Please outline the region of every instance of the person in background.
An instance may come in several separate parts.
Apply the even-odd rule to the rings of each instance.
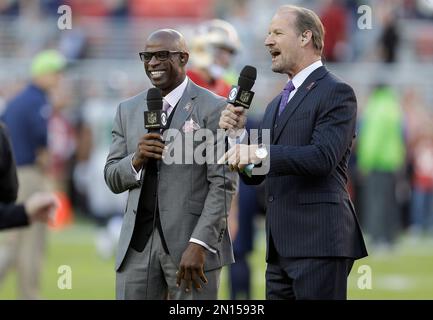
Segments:
[[[233,26],[225,21],[216,19],[207,22],[198,28],[198,33],[192,41],[191,50],[191,59],[192,67],[187,70],[187,75],[194,83],[211,91],[221,96],[226,97],[230,91],[231,85],[237,82],[237,74],[231,69],[234,57],[241,47],[239,38],[237,33]]]
[[[265,196],[264,183],[256,186],[246,184],[240,179],[238,193],[234,199],[229,217],[229,225],[233,241],[233,250],[235,259],[235,263],[229,266],[229,279],[230,299],[244,299],[249,300],[252,296],[252,288],[251,267],[248,258],[254,247],[255,225],[253,225],[258,214],[265,215]],[[246,128],[248,131],[252,129],[258,129],[260,124],[259,120],[250,116],[246,124]]]
[[[323,55],[327,62],[337,62],[346,60],[348,48],[347,49],[348,35],[347,37],[349,20],[348,11],[343,4],[343,1],[339,0],[329,0],[323,10],[320,17],[326,31],[326,36],[324,40],[324,44]]]
[[[360,126],[357,147],[358,163],[360,170],[364,177],[363,198],[362,206],[364,215],[365,231],[371,237],[371,241],[375,248],[388,250],[394,243],[399,230],[401,217],[399,213],[396,196],[396,180],[397,174],[404,166],[406,154],[403,126],[403,115],[396,92],[389,85],[378,84],[369,98],[360,121]]]
[[[27,226],[36,222],[46,223],[50,217],[54,216],[55,209],[57,206],[57,198],[51,193],[42,192],[33,194],[22,204],[17,204],[9,203],[7,204],[0,202],[0,230]]]
[[[61,74],[66,64],[64,57],[55,50],[45,50],[36,55],[31,64],[31,81],[27,86],[7,103],[2,119],[8,127],[10,134],[12,147],[17,166],[18,179],[20,186],[18,194],[18,201],[24,202],[34,193],[38,191],[46,191],[50,189],[49,182],[47,176],[49,166],[48,141],[48,123],[51,112],[49,99],[50,91],[54,90],[60,80]],[[41,223],[34,223],[29,228],[17,231],[10,232],[0,247],[0,281],[4,279],[9,269],[15,267],[17,272],[18,288],[18,294],[21,299],[38,299],[40,291],[40,277],[46,242],[46,225]]]
[[[38,193],[31,195],[25,203],[17,205],[14,203],[17,197],[18,189],[18,181],[16,171],[16,167],[7,131],[4,125],[0,121],[0,230],[25,226],[37,221],[42,222],[46,222],[50,216],[52,216],[57,205],[57,201],[54,195],[49,193]]]
[[[10,143],[10,140],[6,128],[2,122],[0,122],[0,203],[8,204],[13,203],[16,201],[18,194],[18,181],[15,162],[13,154]]]
[[[81,205],[85,202],[86,206],[86,213],[96,222],[97,228],[95,243],[96,250],[99,256],[104,259],[110,259],[115,254],[120,232],[122,222],[122,218],[127,198],[127,192],[114,196],[107,186],[104,179],[104,171],[99,169],[104,166],[106,158],[107,151],[110,147],[111,141],[111,132],[113,119],[116,113],[117,104],[112,97],[103,98],[102,89],[94,85],[88,85],[89,96],[80,109],[80,117],[81,121],[80,128],[78,132],[79,138],[77,142],[77,150],[79,154],[79,160],[76,164],[73,171],[73,181],[75,189],[79,191],[83,198]]]
[[[433,130],[431,129],[433,125],[431,115],[429,121],[424,122],[429,126],[424,126],[424,131],[416,139],[412,151],[413,175],[413,184],[411,210],[411,217],[410,222],[412,235],[417,237],[422,235],[426,231],[429,235],[433,235]]]
[[[384,16],[383,29],[378,43],[380,50],[380,57],[382,62],[389,63],[394,63],[397,61],[398,55],[397,57],[399,47],[401,43],[401,33],[398,28],[398,22],[397,18],[394,14],[390,13]]]

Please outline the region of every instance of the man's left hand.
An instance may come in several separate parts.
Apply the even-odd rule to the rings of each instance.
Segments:
[[[183,279],[186,283],[185,288],[186,293],[192,291],[192,283],[197,290],[199,290],[202,288],[201,282],[207,284],[207,279],[204,274],[205,251],[206,249],[202,246],[198,244],[190,242],[187,248],[184,252],[182,256],[179,269],[177,273],[177,278],[176,283],[179,288]]]
[[[257,164],[262,161],[256,156],[256,151],[259,145],[254,145],[236,144],[230,149],[218,160],[218,164],[222,164],[225,163],[229,164],[232,169],[237,170],[241,170],[249,164]]]

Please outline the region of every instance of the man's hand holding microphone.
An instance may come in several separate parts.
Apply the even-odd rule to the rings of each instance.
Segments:
[[[148,160],[152,158],[158,160],[162,160],[162,155],[164,151],[165,145],[162,141],[162,137],[160,133],[147,133],[140,137],[135,154],[132,160],[132,164],[137,172],[141,169],[147,165]]]
[[[148,111],[145,111],[144,116],[145,129],[147,129],[149,133],[144,134],[139,140],[136,151],[132,160],[132,164],[137,172],[147,165],[149,159],[161,160],[163,157],[163,153],[166,147],[161,134],[161,130],[166,129],[168,115],[162,110],[163,104],[162,96],[160,90],[156,88],[152,88],[148,90],[147,101]]]
[[[256,69],[251,66],[245,66],[240,75],[238,82],[238,86],[233,86],[228,98],[226,108],[222,111],[219,123],[219,128],[227,130],[229,141],[229,150],[218,160],[218,164],[228,163],[231,170],[238,170],[245,173],[250,176],[253,166],[260,163],[264,159],[257,156],[261,154],[256,151],[260,148],[257,144],[251,145],[238,143],[246,138],[247,133],[245,127],[247,118],[246,111],[250,106],[254,93],[250,90],[254,84],[256,77]]]

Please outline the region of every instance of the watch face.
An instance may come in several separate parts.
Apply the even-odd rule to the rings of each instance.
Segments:
[[[259,159],[263,159],[266,158],[266,157],[268,153],[265,147],[261,147],[261,148],[256,149],[256,155]]]

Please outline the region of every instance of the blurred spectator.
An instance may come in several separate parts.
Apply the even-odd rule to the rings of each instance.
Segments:
[[[399,31],[397,27],[397,18],[390,14],[385,17],[384,25],[382,33],[380,37],[379,43],[381,50],[381,55],[382,61],[388,63],[392,63],[396,62],[397,56],[397,51],[399,47],[400,42],[400,38]]]
[[[0,1],[0,15],[11,15],[11,16],[20,14],[19,13],[19,0],[4,0]]]
[[[238,77],[238,73],[233,68],[233,62],[236,56],[242,49],[241,44],[237,30],[231,24],[226,21],[217,19],[213,19],[203,24],[203,28],[207,34],[207,35],[212,46],[213,62],[211,68],[212,72],[216,77],[220,76],[230,85],[237,83]]]
[[[248,262],[249,254],[253,251],[254,243],[255,228],[254,223],[256,215],[265,213],[265,196],[264,184],[257,186],[247,185],[240,179],[238,193],[233,202],[229,217],[230,236],[232,236],[234,257],[235,257],[235,263],[229,266],[229,277],[230,299],[251,299],[252,291],[251,282],[252,284],[250,263]],[[247,130],[255,129],[259,129],[260,120],[249,117],[246,126]]]
[[[53,50],[49,50],[39,53],[33,60],[31,66],[31,83],[21,92],[9,101],[3,115],[3,119],[10,131],[12,146],[16,158],[18,178],[20,186],[18,197],[18,201],[25,201],[35,192],[49,189],[49,183],[47,177],[49,163],[48,146],[48,121],[51,111],[48,95],[50,91],[55,90],[56,86],[60,79],[61,72],[65,66],[65,60],[59,53]],[[11,232],[0,247],[0,280],[4,279],[9,268],[15,266],[18,274],[19,296],[24,299],[39,299],[39,280],[45,248],[46,224],[35,223],[29,229]]]
[[[0,203],[6,204],[13,203],[16,201],[18,194],[18,180],[16,172],[16,166],[10,143],[10,140],[7,131],[2,122],[0,122]]]
[[[361,119],[357,148],[358,162],[360,170],[365,176],[364,193],[362,206],[366,233],[370,235],[372,243],[381,247],[386,248],[393,244],[398,233],[401,219],[398,208],[396,196],[396,176],[399,170],[403,167],[405,159],[405,143],[403,133],[403,116],[398,99],[394,90],[385,85],[380,85],[373,90]]]
[[[324,45],[323,54],[327,62],[345,61],[347,54],[347,33],[349,25],[348,21],[349,17],[349,13],[339,0],[330,0],[323,10],[321,16],[321,20],[324,26],[326,34],[324,41]]]
[[[430,63],[433,58],[433,27],[430,23],[425,26],[421,27],[419,31],[414,34],[414,47],[417,58],[418,61],[423,62]]]
[[[23,204],[15,205],[14,203],[17,197],[18,189],[18,181],[16,171],[16,167],[8,135],[5,128],[0,121],[0,210],[0,230],[3,229],[25,226],[32,222],[38,221],[41,222],[46,222],[50,215],[54,214],[54,210],[56,206],[56,199],[53,194],[45,193],[38,193],[31,195],[29,199]]]
[[[194,38],[191,53],[191,60],[193,67],[186,72],[189,78],[197,84],[210,90],[222,96],[227,97],[232,85],[237,82],[239,75],[232,68],[234,58],[241,48],[241,44],[237,32],[231,24],[222,20],[215,19],[204,23],[198,28],[198,35]],[[247,258],[253,247],[254,226],[253,224],[256,213],[263,211],[263,204],[258,203],[262,198],[257,191],[258,187],[254,186],[248,186],[240,182],[239,193],[233,198],[229,218],[229,227],[232,238],[235,263],[229,266],[229,286],[231,299],[251,299],[251,275],[250,268]],[[248,129],[258,128],[258,121],[249,118]]]
[[[91,87],[92,95],[83,105],[81,109],[82,125],[81,123],[77,148],[80,154],[79,159],[75,166],[73,174],[73,180],[75,185],[75,189],[80,191],[87,203],[87,208],[92,219],[96,221],[98,228],[98,232],[96,236],[95,243],[97,251],[100,257],[107,259],[111,258],[115,253],[115,249],[117,245],[127,194],[115,195],[109,190],[105,182],[103,169],[111,142],[111,131],[117,105],[115,101],[111,99],[104,99],[98,89],[99,88]]]
[[[74,18],[73,28],[70,30],[66,30],[61,33],[59,41],[59,49],[68,61],[74,61],[82,58],[86,55],[88,48],[88,40],[85,28],[86,27],[83,23],[83,17],[75,13]]]
[[[433,132],[432,130],[433,124],[431,120],[428,127],[424,127],[425,131],[420,135],[416,141],[412,151],[413,163],[413,188],[411,214],[411,230],[414,235],[421,235],[422,232],[427,231],[433,236]]]
[[[191,49],[191,62],[192,66],[187,72],[188,77],[198,85],[208,89],[221,96],[226,97],[230,91],[231,85],[237,81],[237,74],[231,69],[234,56],[240,48],[240,43],[238,35],[235,29],[228,22],[221,20],[213,20],[203,24],[198,30],[198,34],[193,38]]]
[[[72,105],[73,87],[61,81],[56,91],[52,93],[52,111],[48,125],[48,145],[50,156],[49,174],[55,184],[55,189],[58,190],[67,191],[69,168],[70,161],[75,151],[76,142],[75,129],[67,116],[67,111]]]
[[[52,193],[41,193],[43,192],[33,194],[26,200],[24,204],[5,204],[0,202],[0,230],[26,226],[35,222],[47,222],[49,218],[53,215],[57,204],[57,199]]]
[[[65,4],[65,0],[38,0],[40,4],[39,3],[42,12],[46,15],[51,15],[56,16],[58,13],[58,9],[61,5]]]

